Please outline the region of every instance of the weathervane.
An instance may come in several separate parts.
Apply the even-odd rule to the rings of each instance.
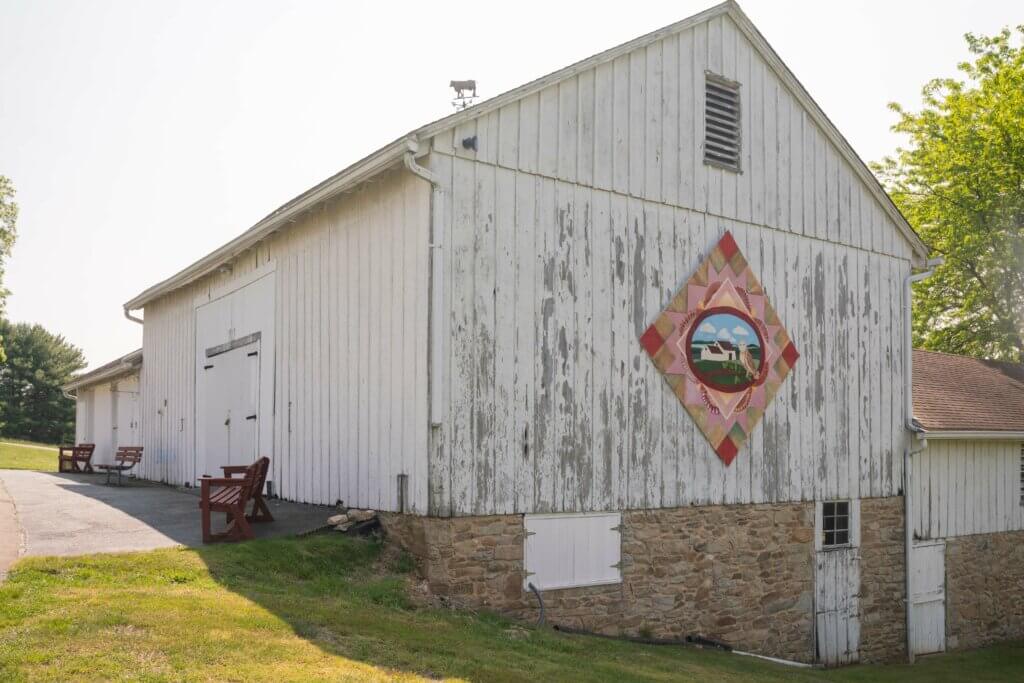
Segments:
[[[449,85],[456,93],[455,97],[452,101],[452,105],[457,111],[461,111],[472,105],[477,97],[476,86],[475,80],[452,80]]]

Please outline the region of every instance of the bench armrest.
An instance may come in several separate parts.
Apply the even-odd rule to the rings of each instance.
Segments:
[[[246,481],[242,479],[222,478],[208,477],[201,477],[200,482],[202,486],[207,487],[212,486],[217,487],[240,486]]]
[[[221,468],[228,479],[233,474],[238,474],[243,473],[247,470],[249,466],[245,465],[230,465],[226,466],[222,466]]]

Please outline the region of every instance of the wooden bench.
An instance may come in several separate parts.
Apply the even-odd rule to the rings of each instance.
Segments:
[[[269,459],[264,457],[244,468],[241,478],[226,477],[222,478],[204,477],[200,478],[201,496],[199,505],[201,510],[203,542],[250,540],[255,537],[246,514],[246,508],[253,497],[260,474],[260,469],[268,467]],[[222,512],[226,514],[228,526],[224,532],[214,534],[211,530],[211,513]]]
[[[257,523],[270,522],[274,519],[267,505],[263,494],[269,467],[269,458],[264,457],[257,461],[260,467],[252,495],[253,506],[252,512],[247,515],[247,521]],[[243,474],[249,466],[221,466],[226,479],[236,474]]]
[[[92,473],[91,459],[95,448],[95,444],[87,443],[83,443],[75,446],[63,446],[59,447],[59,451],[58,472]]]
[[[142,459],[143,447],[139,446],[120,446],[114,456],[115,464],[97,464],[95,468],[106,472],[106,484],[110,485],[110,479],[111,473],[116,471],[118,476],[117,483],[120,487],[122,483],[122,474],[133,469]]]

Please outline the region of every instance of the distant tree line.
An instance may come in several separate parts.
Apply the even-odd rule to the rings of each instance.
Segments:
[[[7,177],[0,175],[0,436],[49,443],[69,441],[74,437],[75,403],[63,395],[61,386],[86,365],[82,351],[60,336],[49,332],[40,325],[9,322],[5,316],[5,303],[9,293],[3,282],[4,266],[16,240],[18,212],[13,185]]]
[[[82,351],[68,342],[61,336],[53,334],[37,324],[15,323],[0,319],[0,333],[3,337],[7,357],[0,365],[0,432],[6,437],[49,443],[70,442],[74,437],[75,403],[63,395],[62,386],[70,380],[74,373],[84,368],[86,364]]]

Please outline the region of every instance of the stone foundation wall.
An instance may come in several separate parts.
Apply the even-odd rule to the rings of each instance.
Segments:
[[[810,503],[713,506],[623,512],[622,542],[623,582],[615,585],[544,591],[548,622],[613,635],[644,635],[670,639],[696,634],[727,642],[739,649],[801,661],[813,661],[814,505]],[[386,514],[381,517],[390,538],[416,557],[430,592],[456,606],[492,609],[525,620],[537,619],[536,598],[523,590],[523,528],[521,515],[443,519]],[[896,497],[861,501],[861,619],[860,655],[862,662],[894,661],[906,656],[903,498]],[[1024,580],[1016,583],[1024,592]]]
[[[861,560],[860,564],[861,584],[860,606],[861,612],[861,638],[860,647],[861,661],[868,662],[892,661],[906,657],[905,552],[904,519],[904,500],[901,496],[888,498],[866,499],[861,500]]]
[[[981,647],[998,641],[1024,638],[1024,531],[965,536],[949,539],[946,545],[946,593],[947,649]]]
[[[740,649],[802,661],[813,660],[813,503],[693,507],[623,513],[622,550],[623,580],[622,584],[544,592],[548,622],[613,635],[641,635],[673,639],[698,634],[730,643]],[[460,606],[488,608],[531,621],[538,615],[535,597],[523,591],[523,531],[521,515],[443,519],[386,514],[381,517],[389,537],[417,557],[430,592]]]

